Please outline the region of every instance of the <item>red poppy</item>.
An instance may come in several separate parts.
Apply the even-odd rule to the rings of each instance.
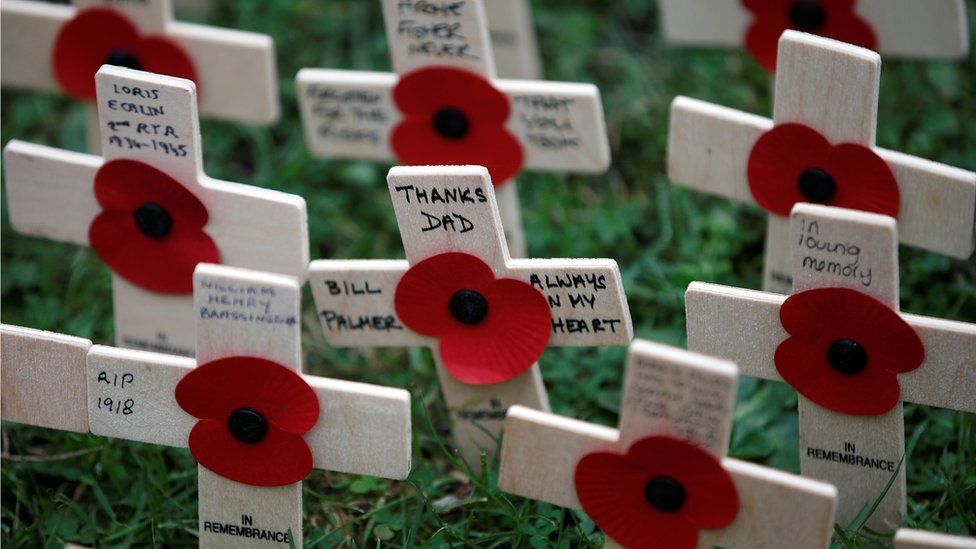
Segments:
[[[439,339],[439,352],[446,369],[461,382],[477,385],[496,384],[515,377],[531,367],[547,346],[550,337],[551,317],[547,301],[541,292],[524,282],[507,278],[496,279],[491,268],[478,258],[464,253],[445,253],[431,257],[412,266],[403,276],[397,285],[394,302],[397,314],[403,323],[417,333]]]
[[[791,336],[778,346],[774,358],[777,370],[784,380],[805,397],[825,408],[849,415],[867,416],[883,414],[896,405],[901,397],[897,374],[914,370],[922,364],[925,354],[924,346],[916,333],[897,313],[869,295],[847,288],[824,288],[806,291],[790,296],[780,309],[781,325]]]
[[[79,10],[75,16],[61,27],[55,39],[52,62],[54,75],[66,93],[80,99],[96,99],[94,75],[104,63],[156,73],[196,80],[196,73],[193,61],[178,43],[162,35],[141,35],[137,26],[118,10],[104,7],[94,7]]]
[[[667,436],[651,436],[634,442],[625,455],[602,452],[588,454],[578,462],[574,476],[577,495],[585,511],[610,538],[627,548],[652,547],[695,548],[699,530],[719,529],[731,523],[738,513],[739,501],[735,484],[718,459],[705,450],[683,440]]]
[[[103,209],[89,227],[89,242],[96,253],[115,273],[131,283],[149,291],[173,294],[184,294],[192,291],[192,276],[195,267],[199,262],[220,263],[220,255],[216,243],[202,230],[208,219],[207,210],[200,200],[173,178],[151,166],[138,161],[122,159],[105,163],[96,173],[94,188],[96,198]]]
[[[312,470],[312,453],[301,435],[311,429],[319,418],[319,404],[317,395],[298,373],[275,362],[255,357],[235,356],[218,359],[198,366],[180,380],[175,391],[175,397],[182,410],[199,419],[189,435],[189,449],[200,464],[217,474],[238,482],[256,486],[282,486],[300,481]]]
[[[744,7],[753,14],[754,18],[746,33],[745,42],[747,49],[756,60],[769,71],[775,71],[779,38],[785,30],[797,30],[845,42],[870,49],[876,49],[877,37],[870,23],[858,15],[855,9],[856,0],[741,0]]]
[[[479,165],[487,168],[496,187],[513,178],[521,168],[523,161],[523,150],[518,140],[504,127],[511,111],[508,99],[487,80],[474,73],[450,67],[431,67],[413,71],[401,77],[393,93],[393,98],[403,115],[403,121],[392,131],[391,144],[399,160],[409,165]]]
[[[802,124],[790,123],[777,126],[760,137],[752,149],[748,163],[748,179],[751,192],[758,204],[771,213],[782,216],[789,215],[793,205],[799,202],[809,202],[882,214],[897,218],[900,207],[900,193],[895,177],[887,163],[870,148],[850,143],[833,145],[817,131]]]

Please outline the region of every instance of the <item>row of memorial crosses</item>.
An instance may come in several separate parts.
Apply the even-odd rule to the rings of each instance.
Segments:
[[[774,116],[772,120],[680,96],[672,102],[667,165],[669,178],[673,183],[745,203],[756,204],[769,214],[763,287],[768,291],[787,294],[791,288],[788,216],[794,203],[808,202],[878,213],[897,218],[902,243],[965,260],[974,251],[974,219],[976,215],[976,173],[875,147],[881,59],[877,53],[844,43],[789,30],[779,40],[779,69],[776,73]]]
[[[196,267],[192,280],[197,340],[197,359],[97,345],[80,338],[6,325],[2,325],[2,418],[6,420],[45,427],[189,449],[198,463],[200,547],[302,547],[302,481],[314,468],[404,480],[411,469],[410,395],[407,391],[302,374],[300,306],[301,282],[293,277],[202,263]]]
[[[525,238],[522,230],[514,178],[524,169],[590,173],[606,171],[611,159],[599,90],[591,84],[498,79],[485,8],[499,0],[458,0],[448,3],[434,3],[421,0],[381,0],[393,69],[392,73],[321,69],[302,69],[295,78],[307,146],[316,157],[397,161],[404,165],[479,165],[487,167],[495,186],[512,256],[525,256]],[[504,8],[495,5],[491,12]]]
[[[938,59],[963,59],[969,52],[969,42],[965,0],[760,0],[659,0],[663,31],[666,40],[675,44],[732,48],[743,47],[755,61],[772,73],[778,68],[777,42],[783,31],[794,30],[834,39],[876,51],[891,57]]]

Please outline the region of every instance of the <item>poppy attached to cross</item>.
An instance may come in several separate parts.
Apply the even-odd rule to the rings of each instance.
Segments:
[[[687,548],[702,547],[788,547],[824,549],[831,539],[836,489],[826,484],[725,457],[731,431],[737,384],[737,368],[729,362],[637,339],[630,347],[618,430],[514,405],[506,418],[498,485],[503,491],[586,512],[607,536],[607,546]]]
[[[280,113],[274,55],[274,43],[269,36],[173,21],[171,0],[72,0],[72,7],[25,0],[5,0],[0,6],[2,64],[4,68],[0,81],[5,86],[42,91],[59,91],[80,100],[94,102],[96,98],[94,79],[96,71],[104,64],[112,65],[193,80],[200,91],[200,111],[205,116],[248,123],[269,124],[277,120]],[[97,111],[92,107],[89,111],[89,151],[98,154],[100,143]]]
[[[116,341],[121,346],[192,356],[194,346],[191,294],[193,269],[200,261],[281,273],[303,278],[308,261],[307,222],[304,199],[297,196],[208,178],[203,172],[200,134],[194,85],[191,81],[105,65],[95,76],[104,154],[102,158],[13,140],[3,149],[10,222],[18,232],[91,247],[113,271]]]
[[[894,481],[868,524],[884,530],[901,523],[906,497],[903,401],[976,413],[976,325],[903,314],[898,311],[897,233],[895,221],[887,216],[810,204],[798,204],[791,215],[794,296],[786,296],[694,282],[686,292],[688,348],[737,361],[745,375],[785,381],[799,392],[799,437],[802,474],[833,483],[840,489],[839,523],[846,524],[863,508],[881,495],[894,475]]]
[[[414,0],[381,0],[394,72],[385,73],[303,68],[295,77],[307,143],[313,154],[327,158],[394,160],[410,165],[481,165],[488,168],[497,191],[501,213],[514,256],[524,256],[524,241],[513,178],[524,168],[565,172],[603,172],[609,165],[610,155],[599,91],[589,84],[497,79],[483,0],[461,0],[444,5]]]
[[[188,448],[198,462],[200,547],[302,547],[302,480],[315,468],[398,479],[407,477],[411,461],[410,398],[406,391],[301,374],[300,283],[296,278],[201,263],[192,278],[197,332],[197,360],[174,356],[95,345],[85,340],[5,325],[2,329],[3,419],[142,442]]]
[[[309,266],[309,279],[326,338],[330,345],[371,347],[424,346],[432,348],[443,393],[454,422],[454,437],[464,456],[477,467],[479,451],[493,449],[507,408],[514,403],[545,410],[549,405],[536,361],[547,346],[627,345],[632,336],[631,321],[617,264],[611,259],[510,259],[488,171],[479,166],[443,166],[435,167],[395,167],[389,172],[388,182],[407,260],[316,260]]]
[[[874,52],[811,35],[789,31],[780,40],[780,64],[776,76],[775,110],[771,120],[680,96],[672,102],[668,152],[668,177],[676,184],[758,206],[769,212],[763,289],[780,293],[790,292],[790,252],[787,217],[794,203],[809,202],[896,216],[902,243],[964,259],[974,250],[974,220],[976,216],[976,173],[883,149],[874,146],[881,58]]]

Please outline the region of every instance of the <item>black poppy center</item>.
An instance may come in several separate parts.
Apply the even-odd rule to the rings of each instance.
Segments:
[[[106,64],[123,67],[136,70],[142,70],[142,67],[137,56],[129,50],[122,48],[117,48],[110,51],[103,62]]]
[[[438,134],[449,140],[459,140],[465,137],[469,130],[469,121],[467,115],[460,110],[452,107],[444,107],[435,112],[433,119],[433,125]]]
[[[838,371],[845,374],[855,374],[861,371],[866,367],[868,356],[864,347],[855,341],[850,339],[841,339],[833,342],[828,348],[827,353],[827,358],[832,367]]]
[[[146,202],[141,205],[134,211],[133,215],[136,224],[138,228],[142,233],[151,238],[161,238],[167,235],[170,231],[172,227],[172,219],[170,215],[164,207],[154,202]]]
[[[686,497],[685,489],[681,483],[672,477],[666,476],[658,476],[651,479],[646,485],[644,489],[644,495],[649,504],[659,510],[667,512],[674,512],[681,508],[684,504]]]
[[[826,203],[832,200],[836,193],[836,183],[832,176],[826,171],[819,168],[811,168],[804,171],[798,179],[798,185],[800,193],[809,201],[815,203]]]
[[[472,290],[459,290],[452,295],[449,304],[449,310],[452,316],[461,323],[468,324],[476,324],[481,322],[487,317],[488,311],[488,303],[485,297],[479,292]]]
[[[798,0],[793,3],[790,9],[789,16],[791,21],[799,30],[808,31],[813,31],[822,27],[826,20],[827,15],[825,9],[818,1],[812,0]]]
[[[251,444],[259,442],[266,436],[268,428],[267,422],[261,413],[254,409],[245,407],[233,411],[228,418],[227,423],[228,430],[234,438],[241,442]]]

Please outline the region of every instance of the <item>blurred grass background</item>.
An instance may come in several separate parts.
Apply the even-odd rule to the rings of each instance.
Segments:
[[[760,287],[764,213],[671,186],[664,175],[668,104],[679,93],[766,116],[772,111],[768,76],[742,53],[669,48],[663,43],[654,0],[542,0],[533,2],[547,79],[595,82],[602,90],[614,160],[611,171],[598,177],[527,174],[519,178],[523,213],[531,257],[614,257],[621,267],[638,337],[684,345],[683,292],[693,279],[751,288]],[[305,541],[309,546],[600,546],[603,537],[585,515],[499,493],[493,471],[470,480],[440,443],[449,425],[428,351],[333,349],[326,346],[310,298],[306,295],[304,330],[307,369],[316,374],[409,388],[414,394],[414,470],[406,483],[316,471],[305,481]],[[388,71],[389,63],[378,2],[370,0],[214,1],[211,11],[194,18],[217,25],[271,34],[276,41],[284,117],[276,126],[264,130],[208,121],[202,123],[206,171],[212,176],[301,194],[308,201],[312,258],[396,258],[404,256],[384,179],[388,166],[361,162],[327,162],[310,158],[303,143],[292,78],[302,66]],[[188,451],[3,424],[2,543],[17,547],[60,547],[65,541],[96,546],[193,546],[196,542],[196,466]],[[107,343],[113,341],[109,272],[89,250],[19,235],[11,231],[4,207],[2,224],[2,322],[68,333]],[[960,63],[884,60],[878,146],[976,170],[976,62],[973,55]],[[909,503],[906,525],[955,533],[976,533],[976,417],[908,404],[906,422]],[[616,424],[625,349],[551,349],[540,361],[555,412],[612,426]],[[796,396],[788,386],[743,378],[730,455],[798,472]],[[976,322],[976,264],[903,248],[900,262],[903,311]],[[58,96],[2,91],[2,140],[18,139],[84,151],[84,113],[80,105]],[[855,525],[840,525],[837,546],[875,547],[886,543],[884,533],[869,532]],[[968,0],[970,29],[976,29],[976,1]]]

